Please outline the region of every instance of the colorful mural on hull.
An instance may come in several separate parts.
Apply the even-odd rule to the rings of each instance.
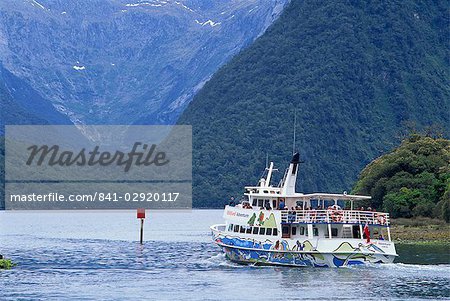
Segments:
[[[253,240],[217,235],[214,239],[217,244],[222,248],[228,259],[240,263],[270,265],[305,266],[320,267],[337,267],[370,263],[385,263],[392,262],[395,257],[383,253],[385,252],[375,245],[371,244],[366,245],[360,244],[355,248],[349,242],[344,242],[331,253],[322,253],[315,249],[309,240],[301,242],[297,240],[294,246],[290,249],[288,241],[284,240],[278,240],[274,243],[270,241],[261,242]],[[301,253],[285,251],[302,251]]]
[[[263,226],[267,228],[275,228],[278,226],[277,225],[274,213],[270,213],[269,217],[265,218],[264,212],[260,211],[260,212],[257,216],[255,212],[246,223],[250,226]]]

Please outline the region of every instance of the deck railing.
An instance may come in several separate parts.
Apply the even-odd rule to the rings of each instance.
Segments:
[[[332,223],[355,224],[364,224],[375,225],[388,226],[390,222],[388,213],[368,211],[350,210],[282,210],[281,215],[282,223]]]

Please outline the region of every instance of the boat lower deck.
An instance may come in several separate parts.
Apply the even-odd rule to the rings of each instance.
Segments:
[[[392,255],[376,254],[365,254],[358,252],[348,254],[311,252],[279,252],[267,250],[247,249],[228,246],[220,246],[228,259],[236,263],[243,264],[247,264],[264,266],[271,265],[298,267],[342,267],[354,265],[385,263],[392,263],[396,256]]]
[[[248,264],[267,265],[307,266],[322,267],[337,267],[351,265],[370,263],[392,263],[397,256],[393,242],[374,240],[369,242],[364,239],[340,238],[320,238],[308,239],[308,237],[297,239],[284,238],[280,235],[276,237],[261,236],[227,232],[224,225],[215,225],[211,227],[214,243],[220,247],[229,259],[236,262]]]

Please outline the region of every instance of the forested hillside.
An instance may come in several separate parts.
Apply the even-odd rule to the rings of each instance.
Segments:
[[[400,146],[388,154],[384,155],[370,163],[362,172],[360,178],[354,187],[354,193],[363,194],[372,195],[371,206],[377,208],[384,209],[394,217],[405,217],[420,216],[440,218],[450,222],[450,141],[446,139],[435,139],[417,134],[413,134],[402,142]]]
[[[398,145],[406,124],[414,123],[419,129],[429,125],[440,127],[442,132],[449,133],[450,88],[449,83],[449,28],[448,1],[423,2],[419,1],[358,2],[342,1],[298,1],[294,0],[275,23],[254,43],[219,70],[197,95],[180,118],[178,124],[193,124],[194,206],[222,206],[231,195],[241,194],[243,185],[256,183],[265,165],[266,152],[279,168],[285,169],[292,152],[293,115],[297,112],[297,148],[305,162],[301,167],[298,189],[307,192],[317,191],[340,192],[351,189],[361,169],[370,161]]]

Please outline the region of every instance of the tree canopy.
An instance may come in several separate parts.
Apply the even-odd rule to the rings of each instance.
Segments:
[[[401,145],[391,152],[376,159],[367,166],[361,173],[359,178],[354,187],[353,192],[359,194],[370,194],[372,198],[372,206],[389,212],[393,218],[418,216],[433,217],[444,219],[448,222],[450,221],[450,141],[442,138],[435,138],[415,133],[404,140]]]

